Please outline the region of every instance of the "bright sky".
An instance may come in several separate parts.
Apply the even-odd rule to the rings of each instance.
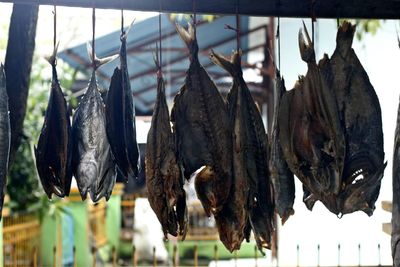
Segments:
[[[362,43],[355,41],[353,46],[360,60],[367,72],[380,100],[382,110],[385,152],[388,163],[382,185],[380,196],[376,204],[377,208],[373,216],[369,217],[363,213],[359,212],[344,216],[341,220],[332,214],[318,201],[312,213],[308,211],[302,201],[302,190],[298,181],[295,208],[296,213],[286,222],[285,226],[279,228],[280,238],[279,249],[280,253],[279,262],[281,266],[296,265],[297,261],[296,246],[300,245],[300,264],[304,266],[317,266],[317,245],[320,244],[320,265],[338,265],[337,244],[341,244],[340,265],[358,265],[358,244],[361,244],[361,264],[378,264],[378,244],[381,244],[381,264],[391,265],[390,242],[390,237],[382,232],[382,223],[391,221],[390,213],[381,210],[381,200],[391,200],[391,178],[393,141],[400,87],[399,73],[400,51],[397,45],[395,25],[394,21],[386,21],[375,36],[366,35]],[[281,19],[281,71],[286,81],[287,90],[292,88],[299,74],[306,74],[306,64],[302,62],[298,50],[297,33],[302,24],[300,19]],[[91,9],[65,8],[58,7],[58,38],[60,42],[60,50],[66,47],[84,42],[91,38]],[[40,55],[48,55],[52,49],[52,15],[52,7],[41,7],[37,32],[37,50]],[[323,51],[331,55],[335,47],[336,21],[319,19],[317,24],[318,34],[317,43],[317,58],[321,58]],[[97,37],[119,29],[120,25],[120,11],[97,10]],[[1,14],[0,19],[0,61],[4,61],[4,56],[1,52],[4,47],[6,37],[8,32],[8,24],[12,5],[0,3]],[[137,21],[156,14],[153,13],[129,12],[125,11],[125,20],[127,25],[135,17]],[[148,126],[139,124],[137,129],[147,129],[139,133],[139,142],[144,142]]]

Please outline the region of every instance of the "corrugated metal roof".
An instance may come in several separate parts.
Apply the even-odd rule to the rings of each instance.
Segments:
[[[150,115],[156,98],[156,83],[155,66],[153,60],[153,55],[158,37],[158,17],[153,17],[134,24],[127,38],[128,69],[131,79],[131,87],[133,91],[137,113],[144,115]],[[236,46],[236,32],[224,29],[225,24],[235,26],[237,19],[233,16],[216,17],[211,23],[199,23],[197,27],[197,37],[200,49],[199,59],[213,78],[218,80],[227,75],[225,71],[211,63],[208,52],[211,48],[220,53],[229,55]],[[185,73],[189,65],[188,52],[186,47],[176,32],[174,23],[167,14],[162,14],[162,25],[163,71],[166,82],[166,91],[169,96],[176,95],[184,81]],[[86,49],[86,44],[82,44],[60,52],[59,57],[73,67],[81,71],[89,77],[91,72],[90,61]],[[96,39],[96,53],[98,57],[103,57],[118,53],[120,45],[120,30]],[[107,89],[114,69],[120,62],[116,60],[102,67],[97,72],[99,85]],[[241,49],[249,52],[248,41],[248,33],[253,31],[249,31],[249,16],[240,16]],[[180,25],[186,25],[187,21],[179,20]],[[245,54],[242,60],[246,60]],[[257,31],[265,28],[258,28]]]

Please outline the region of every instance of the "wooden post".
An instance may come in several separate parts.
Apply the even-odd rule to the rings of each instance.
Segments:
[[[96,267],[96,248],[94,245],[92,248],[92,256],[93,262],[92,266],[95,267]]]
[[[76,252],[76,248],[74,244],[73,249],[73,267],[77,267]]]
[[[177,246],[178,245],[174,244],[173,249],[173,260],[172,258],[173,262],[173,267],[177,267]]]
[[[215,267],[217,267],[218,263],[218,246],[216,243],[214,246],[214,253]]]
[[[254,248],[255,258],[255,267],[259,266],[258,265],[258,248],[255,244]]]
[[[34,246],[33,251],[33,267],[37,267],[37,248],[38,247]]]
[[[132,247],[132,265],[133,267],[137,267],[136,252],[136,248],[134,244]]]
[[[57,265],[57,249],[55,245],[53,248],[53,267],[56,267]]]
[[[195,244],[194,249],[194,267],[198,267],[198,248],[197,244]]]
[[[153,250],[153,267],[157,267],[157,261],[156,252],[156,248],[154,245]]]
[[[116,249],[114,245],[112,248],[112,265],[113,267],[117,267],[117,258]]]

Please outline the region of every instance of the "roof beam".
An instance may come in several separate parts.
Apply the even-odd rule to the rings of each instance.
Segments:
[[[238,10],[242,15],[263,16],[298,17],[307,17],[314,16],[318,18],[341,18],[400,19],[400,0],[337,0],[333,1],[319,0],[244,0],[240,1],[224,0],[195,0],[195,4],[196,12],[206,14],[236,14],[236,4],[239,3]],[[160,5],[163,12],[176,13],[193,13],[193,2],[189,0],[137,0],[133,1],[123,1],[124,10],[151,11],[156,12],[160,10]],[[99,0],[92,1],[84,0],[56,0],[58,6],[91,7],[94,1],[97,8],[112,9],[121,9],[121,1]],[[5,2],[46,5],[54,5],[55,0],[0,0],[0,2]]]

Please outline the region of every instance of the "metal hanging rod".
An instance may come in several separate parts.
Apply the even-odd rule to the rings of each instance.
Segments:
[[[333,0],[329,1],[323,0],[273,0],[269,1],[261,0],[242,0],[238,8],[241,15],[287,17],[300,17],[305,18],[310,17],[310,13],[311,7],[316,18],[355,18],[378,19],[400,19],[400,0]],[[235,15],[237,7],[236,1],[228,0],[196,0],[196,13],[201,14],[226,14]],[[192,1],[186,0],[161,0],[162,4],[163,12],[170,13],[187,13],[191,14],[193,11]],[[136,1],[124,1],[124,10],[146,11],[159,12],[160,0],[138,0]],[[66,6],[87,8],[92,7],[92,1],[82,0],[57,0],[57,5],[62,6]],[[96,0],[96,8],[121,10],[120,1],[100,0]],[[0,2],[4,2],[37,5],[53,5],[55,0],[0,0]]]

